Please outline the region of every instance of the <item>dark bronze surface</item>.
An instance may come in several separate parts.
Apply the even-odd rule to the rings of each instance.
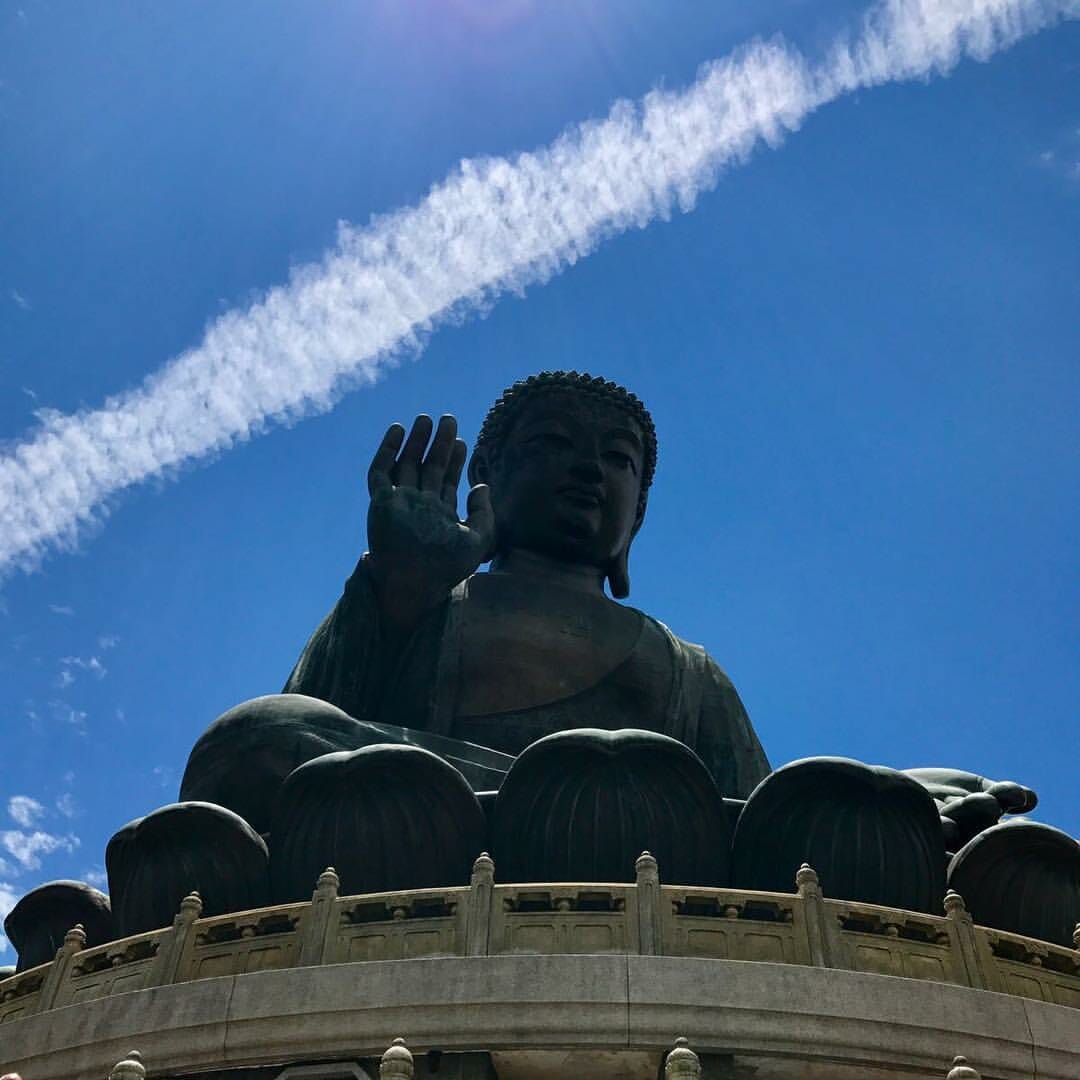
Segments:
[[[230,810],[204,802],[184,802],[163,807],[122,827],[109,841],[105,857],[114,917],[119,937],[170,925],[185,896],[194,890],[201,894],[203,915],[213,915],[263,906],[269,902],[266,844],[250,826]]]
[[[42,884],[23,896],[4,920],[4,932],[18,952],[17,970],[22,971],[52,960],[63,942],[66,933],[78,924],[83,927],[88,947],[104,943],[116,937],[109,897],[98,890],[82,882],[63,880]]]
[[[731,830],[720,793],[704,765],[685,745],[662,735],[645,731],[580,729],[549,736],[534,743],[517,759],[497,797],[493,812],[491,850],[500,874],[510,881],[633,881],[635,859],[644,850],[650,850],[662,867],[666,880],[691,885],[727,885]]]
[[[271,833],[271,876],[273,897],[279,902],[308,899],[318,874],[331,864],[339,876],[342,891],[346,894],[467,884],[473,860],[486,844],[487,823],[482,809],[461,773],[435,754],[417,747],[381,744],[347,752],[332,753],[306,763],[291,774],[281,791]]]
[[[735,687],[707,653],[628,604],[631,545],[643,522],[658,455],[653,422],[641,402],[625,389],[591,376],[550,371],[513,384],[488,412],[471,457],[465,519],[457,515],[458,488],[468,454],[452,416],[389,427],[368,469],[368,545],[332,611],[310,637],[281,694],[257,698],[230,709],[209,727],[192,750],[177,803],[122,828],[106,853],[117,933],[168,925],[186,892],[199,889],[207,915],[257,906],[270,897],[265,836],[273,853],[274,896],[306,899],[324,867],[336,864],[345,892],[456,885],[491,837],[502,874],[522,880],[622,879],[644,847],[655,851],[670,882],[784,891],[802,862],[812,863],[828,896],[931,912],[940,906],[947,849],[958,852],[951,873],[976,916],[995,926],[1064,940],[1079,892],[1076,842],[1044,826],[997,826],[1002,814],[1029,811],[1036,803],[1031,789],[953,769],[894,770],[841,759],[806,759],[772,773]],[[46,955],[70,916],[30,894],[13,913],[28,959]]]
[[[819,757],[792,762],[775,771],[752,793],[739,817],[734,838],[732,882],[737,888],[783,891],[802,863],[808,863],[816,870],[826,896],[927,912],[939,912],[945,888],[945,846],[937,810],[925,787],[899,771],[843,758]]]
[[[948,870],[949,886],[964,896],[974,919],[981,924],[1067,946],[1074,946],[1074,930],[1080,921],[1080,844],[1066,833],[1045,824],[1023,820],[999,823],[975,836],[952,858]]]
[[[489,414],[472,457],[466,519],[456,517],[457,489],[466,454],[453,417],[418,417],[407,437],[400,424],[390,427],[369,468],[368,551],[347,584],[342,598],[310,639],[285,688],[331,702],[359,720],[387,723],[468,741],[515,756],[541,736],[581,727],[645,729],[672,736],[698,753],[726,796],[743,798],[768,771],[768,763],[732,683],[704,651],[679,639],[655,620],[610,598],[628,594],[630,546],[643,521],[657,450],[651,421],[640,402],[625,390],[590,376],[548,372],[509,389]]]

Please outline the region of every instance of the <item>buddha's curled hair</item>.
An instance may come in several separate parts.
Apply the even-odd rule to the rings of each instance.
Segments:
[[[626,388],[600,377],[574,371],[544,371],[517,382],[505,389],[487,413],[476,441],[473,452],[485,447],[494,460],[500,455],[506,436],[523,407],[540,393],[566,391],[585,394],[625,411],[639,426],[643,434],[644,448],[639,513],[643,512],[648,493],[655,471],[657,459],[657,441],[653,420],[641,400]]]

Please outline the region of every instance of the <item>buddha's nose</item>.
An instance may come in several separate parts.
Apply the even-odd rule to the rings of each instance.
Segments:
[[[603,474],[598,456],[594,454],[584,454],[577,457],[571,470],[575,478],[591,483],[600,483],[603,479]]]

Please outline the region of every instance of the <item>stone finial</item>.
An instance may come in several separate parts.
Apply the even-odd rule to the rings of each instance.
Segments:
[[[203,910],[203,903],[199,892],[193,889],[181,902],[178,916],[181,921],[191,923],[200,918]]]
[[[946,1080],[981,1080],[981,1075],[977,1070],[967,1064],[967,1060],[964,1056],[959,1055],[954,1058],[952,1066],[947,1075]]]
[[[134,1050],[128,1052],[126,1058],[117,1063],[110,1072],[108,1080],[145,1080],[147,1072],[139,1052]]]
[[[675,1040],[674,1048],[667,1055],[664,1067],[664,1080],[700,1080],[701,1074],[701,1066],[699,1056],[690,1049],[688,1040],[684,1037],[680,1037]]]
[[[82,950],[86,944],[87,938],[83,924],[79,923],[65,933],[62,950],[68,953],[73,953]]]
[[[379,1073],[380,1080],[411,1080],[414,1076],[414,1068],[413,1057],[402,1038],[398,1037],[394,1039],[390,1047],[385,1051],[380,1060]]]
[[[471,878],[471,885],[475,886],[479,884],[490,884],[494,882],[495,864],[489,853],[485,851],[480,854],[473,863]]]
[[[658,863],[654,856],[646,850],[639,855],[635,862],[635,873],[638,880],[646,879],[659,880]]]
[[[314,898],[337,898],[340,887],[340,879],[334,867],[328,865],[319,876],[317,880]]]
[[[962,896],[951,888],[946,894],[943,902],[945,911],[947,916],[958,917],[966,913],[966,905]]]
[[[795,877],[796,886],[799,891],[803,891],[811,887],[820,888],[819,878],[816,871],[807,863],[803,862],[797,871]]]

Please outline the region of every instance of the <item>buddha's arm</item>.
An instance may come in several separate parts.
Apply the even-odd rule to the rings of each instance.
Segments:
[[[696,715],[687,717],[688,727],[696,733],[691,744],[716,780],[724,797],[745,798],[771,770],[768,760],[734,685],[711,657],[697,646],[685,646],[692,651],[687,680],[684,709],[696,710]]]
[[[367,523],[369,551],[360,561],[339,602],[312,635],[285,686],[285,692],[302,693],[329,701],[359,719],[375,720],[384,691],[397,670],[416,633],[444,607],[452,589],[488,557],[494,534],[494,519],[487,488],[479,484],[468,493],[468,518],[460,522],[456,515],[457,487],[467,451],[452,416],[443,416],[429,448],[433,427],[430,417],[418,416],[407,439],[401,425],[391,425],[375,454],[368,473],[370,500]]]
[[[380,662],[382,639],[379,614],[366,559],[362,558],[346,584],[341,598],[313,633],[287,680],[283,692],[304,694],[330,702],[357,719],[374,720],[387,664]]]

